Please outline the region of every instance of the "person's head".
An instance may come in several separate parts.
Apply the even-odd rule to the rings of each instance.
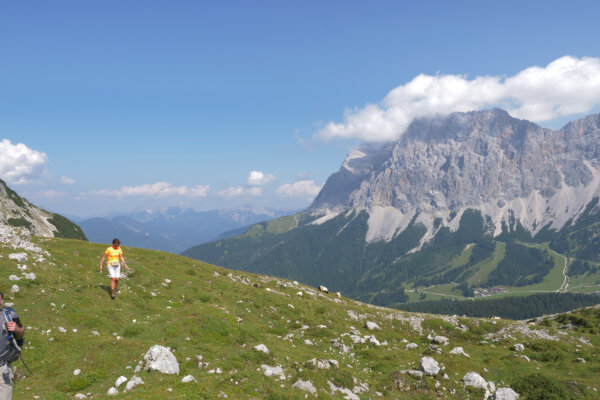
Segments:
[[[120,244],[120,240],[116,238],[114,239],[113,239],[112,243],[113,247],[118,247]]]

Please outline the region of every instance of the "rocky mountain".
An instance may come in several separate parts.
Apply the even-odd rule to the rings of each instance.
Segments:
[[[424,118],[414,121],[398,141],[377,146],[365,145],[349,154],[339,171],[331,176],[308,210],[294,217],[254,226],[242,235],[189,249],[183,254],[232,268],[272,274],[313,284],[324,284],[355,298],[380,304],[447,298],[462,298],[490,294],[489,288],[500,286],[496,291],[522,294],[540,291],[600,291],[600,227],[600,206],[600,115],[593,115],[569,123],[559,130],[545,129],[531,122],[513,118],[503,110],[495,109]],[[276,233],[270,226],[280,227]]]
[[[85,240],[86,238],[80,227],[60,215],[50,213],[35,206],[8,187],[4,181],[0,180],[0,229],[2,232],[3,241],[9,241],[8,237],[15,237],[15,230],[23,231],[24,234],[31,236],[56,237],[71,238]]]
[[[283,216],[287,213],[281,210],[263,209],[257,209],[249,207],[227,210],[198,211],[176,207],[170,207],[165,209],[145,210],[140,210],[107,217],[99,217],[82,220],[79,224],[89,239],[94,242],[107,243],[117,236],[122,243],[129,246],[160,250],[178,253],[192,246],[222,237],[226,237],[241,233],[249,226],[258,222]]]
[[[496,110],[453,114],[445,117],[423,118],[412,123],[400,140],[375,150],[367,148],[351,152],[339,172],[330,177],[310,208],[310,213],[327,217],[351,210],[367,210],[369,214],[367,241],[390,240],[404,230],[413,219],[428,229],[420,244],[430,241],[443,226],[455,231],[465,210],[478,210],[489,223],[489,231],[495,238],[505,230],[514,231],[518,223],[534,236],[544,228],[560,230],[568,220],[574,222],[592,200],[600,195],[600,115],[594,115],[570,123],[558,131],[543,128],[531,122],[513,118],[503,110]]]

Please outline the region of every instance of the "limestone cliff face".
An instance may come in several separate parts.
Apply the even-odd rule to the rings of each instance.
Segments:
[[[573,221],[600,192],[600,115],[593,115],[569,123],[560,130],[545,129],[531,122],[514,118],[501,109],[463,113],[455,113],[442,117],[425,118],[414,121],[398,141],[377,147],[365,147],[350,153],[339,171],[330,177],[309,210],[314,214],[334,214],[352,209],[366,209],[370,214],[368,240],[390,239],[401,231],[414,219],[428,228],[430,238],[440,226],[456,227],[463,212],[467,209],[477,209],[488,219],[490,231],[495,235],[501,234],[503,225],[511,229],[518,222],[534,234],[544,227],[559,230],[569,219]],[[434,224],[435,219],[443,221],[441,225]]]
[[[81,239],[85,240],[85,236],[79,227],[60,215],[50,213],[37,207],[19,195],[8,187],[4,181],[0,180],[0,227],[2,231],[19,230],[21,234],[46,237],[63,237]]]

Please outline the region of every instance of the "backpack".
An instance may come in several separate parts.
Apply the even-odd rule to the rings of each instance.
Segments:
[[[2,321],[2,334],[8,334],[9,344],[7,351],[4,353],[2,361],[0,359],[0,364],[11,363],[19,359],[21,352],[21,347],[17,343],[16,339],[12,333],[8,331],[6,326],[8,322],[12,321],[10,314],[11,309],[1,308],[0,311],[0,318]]]

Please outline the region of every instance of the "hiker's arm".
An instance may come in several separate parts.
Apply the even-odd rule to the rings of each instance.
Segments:
[[[122,262],[126,269],[129,269],[126,262],[125,261],[122,254],[120,254],[120,258]]]
[[[106,257],[106,254],[104,254],[100,263],[100,273],[102,270],[104,261]]]
[[[19,339],[23,337],[25,329],[21,324],[14,321],[9,321],[11,322],[7,322],[7,329],[8,331],[13,333],[16,339]]]

